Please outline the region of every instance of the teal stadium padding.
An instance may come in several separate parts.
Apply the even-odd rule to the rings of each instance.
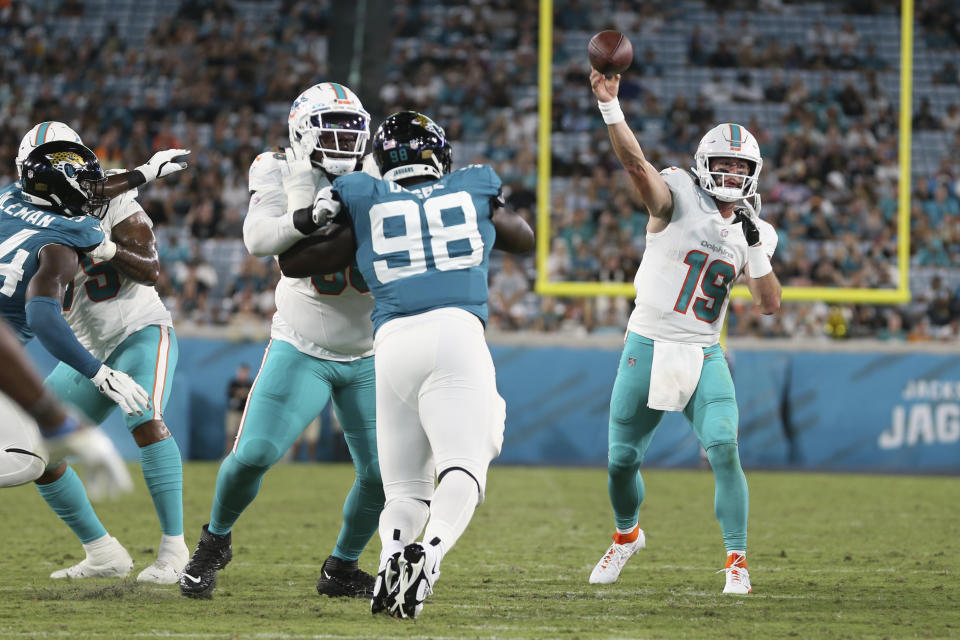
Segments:
[[[740,455],[745,468],[779,468],[897,472],[960,472],[960,355],[896,352],[835,353],[737,349],[731,361],[740,409]],[[606,465],[608,403],[620,353],[618,349],[492,346],[500,393],[508,403],[504,450],[495,464]],[[223,451],[223,423],[227,384],[241,361],[258,370],[265,343],[234,343],[224,340],[181,338],[180,360],[165,420],[188,459],[218,459]],[[680,414],[668,414],[660,424],[645,461],[647,466],[692,467],[701,463],[696,438]],[[105,426],[125,457],[136,460],[136,448],[116,412]],[[43,373],[52,369],[54,361],[35,340],[27,348]]]

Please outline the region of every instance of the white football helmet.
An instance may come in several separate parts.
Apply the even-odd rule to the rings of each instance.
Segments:
[[[26,133],[21,141],[15,161],[18,177],[22,179],[22,164],[31,151],[41,144],[54,141],[69,141],[83,144],[80,136],[71,128],[63,122],[55,121],[45,121],[37,124]]]
[[[348,87],[335,83],[320,83],[309,88],[299,95],[291,107],[288,124],[291,147],[300,149],[305,133],[316,137],[315,148],[302,151],[320,151],[323,159],[318,163],[327,173],[338,176],[357,170],[359,160],[364,154],[369,136],[370,115],[363,107],[359,99]]]
[[[762,159],[756,139],[746,128],[734,123],[724,123],[713,128],[701,139],[696,152],[694,172],[698,178],[701,187],[717,199],[724,202],[733,202],[753,197],[756,192],[762,165]],[[752,166],[751,173],[745,176],[722,172],[713,172],[709,170],[710,158],[731,157],[747,160]],[[738,187],[723,187],[726,178],[743,179],[742,185]]]

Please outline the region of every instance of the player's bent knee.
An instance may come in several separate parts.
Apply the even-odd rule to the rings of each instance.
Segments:
[[[712,469],[716,472],[732,471],[740,468],[740,463],[738,445],[735,443],[722,443],[710,447],[706,449],[707,457]]]
[[[172,436],[172,435],[162,420],[151,420],[138,426],[133,429],[132,434],[137,445],[141,448],[157,443]]]
[[[237,461],[245,466],[257,468],[269,468],[279,460],[282,456],[283,452],[271,442],[265,439],[253,439],[242,442],[237,449],[235,456]]]
[[[608,465],[608,473],[612,476],[616,476],[626,474],[634,474],[639,469],[642,459],[639,450],[635,447],[627,445],[612,445],[609,450]]]

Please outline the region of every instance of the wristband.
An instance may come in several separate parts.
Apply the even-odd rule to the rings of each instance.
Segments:
[[[625,117],[621,108],[618,98],[615,97],[612,101],[604,102],[598,101],[598,106],[604,121],[608,125],[613,125],[625,120]]]
[[[751,278],[760,278],[772,272],[772,266],[768,257],[762,245],[757,246],[749,246],[747,252],[747,262]]]

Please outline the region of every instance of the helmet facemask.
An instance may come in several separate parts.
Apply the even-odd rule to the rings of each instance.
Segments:
[[[369,131],[370,117],[354,93],[342,85],[334,83],[321,83],[307,89],[294,101],[290,111],[289,134],[291,146],[304,154],[310,154],[312,163],[332,175],[338,176],[353,172],[364,154],[370,135]],[[320,152],[319,160],[314,157],[315,152]]]
[[[718,200],[724,202],[733,202],[753,197],[757,190],[759,178],[763,163],[758,144],[749,131],[737,124],[727,123],[713,128],[702,138],[695,155],[695,166],[693,170],[697,176],[700,186]],[[750,171],[747,175],[710,170],[710,161],[715,158],[734,158],[746,161],[750,167]],[[737,181],[741,181],[739,186],[733,186]]]

